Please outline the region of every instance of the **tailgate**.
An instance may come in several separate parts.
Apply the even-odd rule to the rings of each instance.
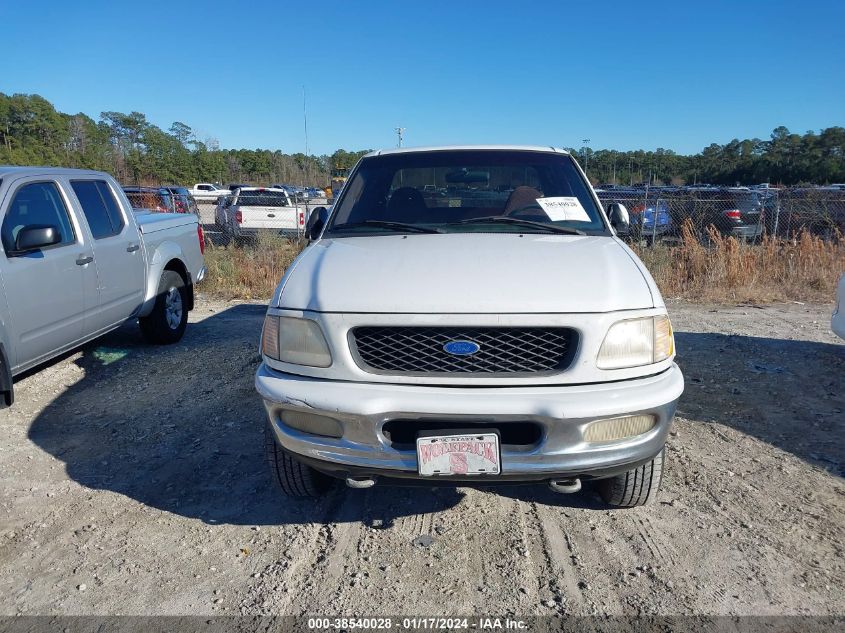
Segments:
[[[304,227],[304,211],[296,207],[264,206],[244,206],[237,207],[241,214],[240,227],[246,229],[269,229],[295,231]]]

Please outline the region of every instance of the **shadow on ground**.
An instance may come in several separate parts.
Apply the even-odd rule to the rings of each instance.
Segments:
[[[263,457],[262,437],[265,414],[252,382],[258,362],[257,339],[264,313],[263,305],[236,305],[190,325],[182,342],[170,347],[149,347],[131,324],[85,347],[78,362],[85,376],[56,398],[34,421],[28,435],[37,446],[65,462],[69,477],[90,488],[114,491],[151,507],[214,524],[272,525],[285,523],[362,521],[374,527],[389,527],[398,517],[448,509],[460,503],[463,493],[455,488],[340,491],[319,502],[284,500],[272,485]],[[678,414],[696,422],[727,424],[843,476],[843,367],[845,355],[841,346],[798,341],[678,332],[677,344],[688,384]],[[550,505],[604,509],[590,488],[577,495],[557,495],[542,486],[499,488],[504,495]]]

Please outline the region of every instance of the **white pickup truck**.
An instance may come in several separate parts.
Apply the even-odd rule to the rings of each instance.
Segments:
[[[582,171],[568,152],[548,147],[471,147],[385,150],[365,156],[353,170],[332,211],[313,209],[305,234],[313,241],[289,267],[269,304],[261,341],[263,360],[254,379],[268,416],[265,447],[273,478],[288,496],[315,496],[325,493],[338,478],[352,488],[413,481],[430,485],[545,483],[558,493],[576,492],[585,480],[595,480],[606,503],[624,508],[644,504],[656,498],[664,465],[664,446],[684,382],[675,360],[674,337],[664,301],[645,266],[617,235],[628,230],[629,218],[623,204],[603,208]]]
[[[220,197],[231,195],[231,190],[220,187],[211,183],[196,183],[189,191],[197,202],[216,203]]]
[[[232,240],[239,241],[256,238],[261,232],[290,236],[302,234],[307,220],[305,205],[297,206],[286,190],[273,188],[244,187],[235,190],[231,196],[220,200],[215,213],[216,228],[222,236],[222,244],[227,246]]]
[[[107,173],[57,168],[0,166],[0,407],[13,404],[13,376],[120,326],[129,319],[136,318],[146,339],[164,345],[178,341],[186,329],[188,311],[194,307],[194,285],[205,277],[202,230],[194,214],[135,213],[120,186]]]

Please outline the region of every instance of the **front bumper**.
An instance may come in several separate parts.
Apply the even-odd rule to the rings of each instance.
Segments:
[[[497,481],[536,481],[560,476],[593,478],[604,477],[633,468],[655,456],[663,448],[684,383],[680,369],[675,364],[658,375],[624,381],[583,385],[487,388],[422,386],[330,381],[282,373],[261,364],[256,374],[255,385],[263,399],[278,445],[320,470],[339,477],[368,475],[391,478],[418,478],[416,451],[395,449],[381,429],[391,420],[446,420],[463,423],[529,421],[542,427],[541,440],[529,447],[502,445],[501,475],[471,478],[476,484]],[[645,434],[616,442],[591,444],[583,440],[583,431],[591,421],[641,413],[654,414],[657,424]],[[344,434],[340,439],[307,434],[283,424],[281,417],[286,410],[329,416],[339,422]],[[423,478],[436,484],[437,479]]]

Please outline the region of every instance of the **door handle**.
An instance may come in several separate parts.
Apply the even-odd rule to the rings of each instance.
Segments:
[[[275,214],[271,213],[269,213],[267,217],[272,218],[276,217],[275,216]]]
[[[137,251],[141,247],[137,244],[131,244],[126,248],[127,252],[131,253]]]
[[[81,266],[86,265],[94,261],[94,257],[92,256],[81,256],[76,260],[76,264]]]

